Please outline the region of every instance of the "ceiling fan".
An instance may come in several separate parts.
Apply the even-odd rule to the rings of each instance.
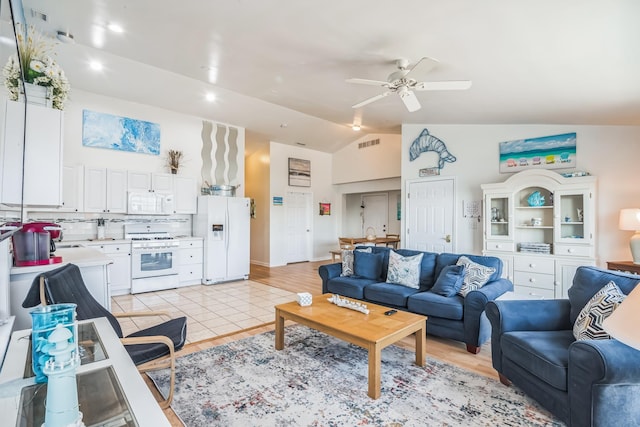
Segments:
[[[429,57],[423,57],[416,64],[411,67],[409,65],[409,61],[405,59],[400,59],[396,60],[396,65],[398,70],[392,73],[388,76],[386,81],[382,81],[356,78],[352,78],[345,80],[350,83],[378,86],[388,89],[382,93],[367,99],[352,106],[352,108],[358,108],[374,102],[387,96],[392,93],[397,93],[410,113],[418,110],[422,107],[413,91],[450,90],[465,90],[471,87],[472,82],[468,80],[446,81],[423,81],[419,82],[411,77],[411,73],[418,68],[424,73],[428,72],[438,65],[439,61]]]

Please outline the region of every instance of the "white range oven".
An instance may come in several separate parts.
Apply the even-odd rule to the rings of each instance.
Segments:
[[[131,294],[174,288],[178,287],[179,282],[178,255],[179,241],[172,238],[167,231],[163,231],[153,224],[134,224],[125,226],[125,238],[131,239],[132,243],[131,262],[132,281]]]

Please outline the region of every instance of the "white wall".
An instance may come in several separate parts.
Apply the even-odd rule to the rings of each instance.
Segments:
[[[391,178],[400,176],[401,136],[393,134],[366,134],[342,149],[333,154],[333,183],[337,184]],[[359,142],[375,140],[379,138],[380,144],[358,149]]]
[[[458,160],[453,163],[446,163],[440,175],[457,176],[457,233],[456,240],[458,252],[480,253],[482,249],[482,226],[474,220],[462,218],[462,200],[482,200],[480,184],[505,181],[511,174],[499,174],[499,142],[525,138],[545,136],[570,132],[577,132],[577,170],[587,171],[598,178],[597,207],[596,255],[599,265],[606,266],[606,261],[631,259],[628,242],[632,233],[618,230],[618,212],[623,207],[640,207],[640,191],[638,187],[638,170],[637,163],[640,156],[640,127],[632,126],[523,125],[447,125],[407,124],[402,127],[402,187],[404,201],[406,180],[418,178],[419,169],[434,166],[432,157],[422,155],[412,162],[409,159],[409,146],[425,127],[430,133],[445,142],[448,149]],[[560,173],[566,170],[557,169]]]
[[[169,149],[181,150],[184,154],[184,166],[179,170],[178,174],[196,178],[199,186],[206,180],[213,184],[211,177],[201,177],[202,160],[201,156],[202,142],[202,120],[212,121],[208,119],[183,114],[151,106],[99,95],[74,89],[70,100],[67,104],[64,115],[64,145],[63,164],[68,165],[80,165],[152,172],[170,172],[166,165],[166,154]],[[82,146],[82,109],[90,110],[147,121],[159,124],[161,129],[161,155],[151,155]],[[229,183],[235,185],[244,183],[244,158],[245,128],[229,125],[238,128],[238,173],[239,181]],[[235,195],[242,197],[245,193],[242,184]],[[212,160],[215,168],[215,159]]]
[[[330,154],[275,142],[270,142],[270,201],[275,196],[286,198],[287,191],[309,192],[313,194],[312,255],[312,260],[328,259],[330,250],[335,249],[337,245],[337,225],[339,217],[336,213],[337,196],[333,189],[331,181],[332,173],[332,155]],[[274,206],[270,202],[270,266],[285,265],[287,251],[285,213],[285,206]],[[311,187],[288,187],[288,157],[310,160],[311,164]],[[328,202],[332,204],[331,215],[319,216],[318,211],[319,202]]]

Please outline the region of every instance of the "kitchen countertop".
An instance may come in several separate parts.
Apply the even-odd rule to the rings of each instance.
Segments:
[[[36,273],[53,270],[66,264],[71,263],[78,265],[80,267],[86,267],[104,265],[114,263],[110,257],[95,249],[87,247],[75,247],[73,248],[60,248],[56,250],[55,255],[62,256],[62,263],[24,267],[12,267],[10,271],[10,275]]]

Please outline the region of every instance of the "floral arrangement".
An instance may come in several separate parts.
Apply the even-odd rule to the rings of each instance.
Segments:
[[[25,35],[18,25],[17,32],[18,51],[22,60],[22,74],[26,83],[51,88],[52,107],[63,111],[65,102],[69,94],[70,86],[64,72],[50,55],[53,47],[53,40],[44,36],[32,26],[29,26]],[[21,75],[20,64],[16,55],[12,55],[3,69],[4,81],[5,86],[9,92],[10,99],[15,101],[23,91],[20,77]]]

